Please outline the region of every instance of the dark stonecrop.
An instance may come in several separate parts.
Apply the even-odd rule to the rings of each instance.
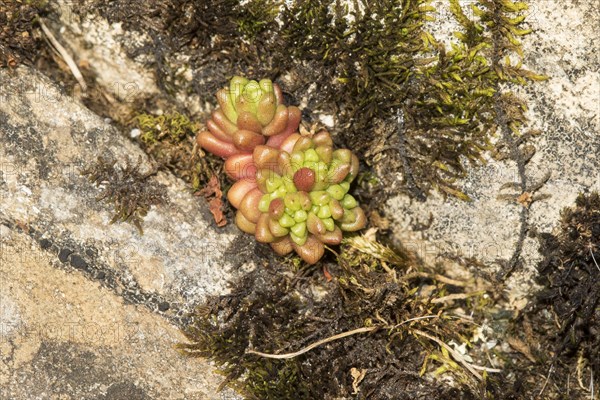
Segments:
[[[349,149],[334,149],[330,134],[324,130],[312,135],[302,135],[297,132],[300,120],[300,111],[297,107],[282,105],[281,89],[269,80],[252,81],[239,77],[233,77],[229,88],[220,90],[217,94],[220,108],[213,112],[212,118],[206,123],[208,130],[200,133],[197,140],[200,146],[210,152],[225,158],[225,171],[235,182],[228,193],[228,200],[237,210],[236,223],[241,230],[253,234],[259,242],[268,243],[280,256],[295,251],[306,263],[315,263],[324,255],[324,244],[335,245],[341,242],[344,231],[356,231],[366,226],[366,216],[354,197],[348,193],[351,184],[358,172],[359,160]]]

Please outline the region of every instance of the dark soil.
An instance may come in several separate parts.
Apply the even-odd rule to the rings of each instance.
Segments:
[[[39,14],[44,8],[44,1],[6,0],[0,0],[0,67],[7,67],[14,68],[23,63],[32,64],[36,58],[39,50],[43,45],[40,32],[36,28],[36,21]]]
[[[512,334],[519,338],[533,357],[529,360],[522,354],[511,362],[514,375],[512,381],[513,387],[507,398],[571,399],[598,398],[600,371],[600,253],[600,195],[594,193],[578,196],[575,206],[562,210],[560,229],[556,234],[540,234],[540,251],[545,257],[538,267],[538,283],[544,287],[532,300],[525,312],[514,321]],[[593,386],[595,393],[589,392]]]

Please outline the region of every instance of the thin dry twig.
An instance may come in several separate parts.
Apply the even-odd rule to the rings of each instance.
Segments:
[[[457,352],[451,347],[441,340],[422,331],[415,329],[411,329],[411,332],[424,337],[433,341],[448,351],[452,355],[454,359],[460,363],[479,380],[483,380],[482,376],[476,371],[479,370],[487,372],[502,372],[502,370],[478,366],[469,363],[463,358],[461,354]]]
[[[69,68],[81,87],[83,91],[87,91],[87,86],[81,73],[77,65],[71,56],[67,51],[58,41],[52,33],[45,24],[40,17],[39,23],[44,33],[47,37],[50,42],[55,49],[63,59]]]
[[[320,340],[302,349],[292,353],[280,354],[272,354],[260,352],[253,350],[247,350],[246,354],[252,354],[267,358],[278,359],[288,359],[296,357],[305,353],[319,346],[342,338],[362,333],[368,333],[380,329],[394,329],[409,322],[426,319],[437,318],[437,315],[428,315],[426,316],[416,317],[404,321],[394,326],[384,326],[380,325],[371,327],[364,327],[345,332]]]
[[[593,260],[598,270],[600,271],[600,267],[597,262],[595,258],[594,254],[590,246],[590,252]]]
[[[591,376],[590,385],[590,389],[589,389],[591,393],[591,400],[594,400],[595,396],[594,381],[594,372],[595,371],[591,370]]]
[[[276,359],[288,359],[296,357],[305,353],[313,349],[326,343],[334,341],[339,339],[357,334],[364,333],[372,332],[382,328],[381,326],[376,326],[372,327],[365,327],[341,333],[324,339],[316,342],[296,352],[283,354],[274,354],[264,353],[253,350],[247,350],[246,353],[248,354],[252,354],[267,358]]]
[[[546,388],[549,381],[554,368],[554,362],[553,362],[550,367],[544,383],[542,388],[541,389],[539,394],[538,396],[540,399],[542,395]]]
[[[418,278],[427,278],[436,280],[440,282],[459,287],[465,287],[470,283],[467,281],[460,281],[453,279],[447,277],[440,274],[432,274],[424,272],[414,272],[405,275],[400,278],[400,280],[408,280]]]
[[[453,294],[445,296],[431,300],[431,303],[443,303],[454,300],[459,300],[481,295],[485,294],[485,291],[476,291],[478,292],[465,293],[461,293]]]

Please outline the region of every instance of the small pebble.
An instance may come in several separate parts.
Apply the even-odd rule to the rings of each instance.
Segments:
[[[136,128],[130,131],[130,137],[132,138],[136,138],[140,136],[141,132],[141,130]]]

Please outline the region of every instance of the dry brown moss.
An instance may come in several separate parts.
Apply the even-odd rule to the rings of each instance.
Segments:
[[[333,263],[326,263],[322,269],[314,266],[300,267],[290,259],[284,263],[258,268],[234,283],[232,294],[212,297],[193,314],[185,332],[189,342],[180,346],[185,355],[209,357],[217,362],[227,379],[225,384],[234,387],[250,399],[330,399],[344,397],[362,399],[438,399],[460,396],[465,399],[485,397],[486,383],[476,378],[440,344],[453,340],[463,344],[472,333],[472,322],[449,316],[443,302],[434,304],[432,299],[465,290],[462,284],[445,279],[424,267],[409,253],[392,251],[367,237],[355,237],[347,241]],[[249,354],[249,350],[278,354],[296,351],[318,341],[361,328],[368,331],[355,334],[323,344],[294,358],[280,360]],[[432,379],[436,373],[453,375],[455,385]]]
[[[143,219],[152,206],[164,204],[167,200],[166,189],[163,185],[148,179],[157,173],[156,169],[143,173],[140,168],[141,160],[134,164],[130,159],[126,159],[124,166],[118,165],[114,158],[98,156],[98,162],[84,169],[81,174],[88,176],[90,182],[102,187],[101,193],[97,197],[97,201],[106,201],[113,204],[114,214],[110,222],[128,222],[134,225],[140,233],[143,233],[142,225]]]
[[[528,399],[532,397],[543,399],[582,399],[597,398],[600,392],[600,303],[600,196],[596,193],[578,196],[575,206],[562,210],[560,227],[557,234],[542,234],[540,251],[544,258],[538,267],[538,282],[542,287],[529,306],[514,322],[510,334],[516,342],[517,353],[510,358],[508,368],[512,373],[503,386],[503,399]]]

